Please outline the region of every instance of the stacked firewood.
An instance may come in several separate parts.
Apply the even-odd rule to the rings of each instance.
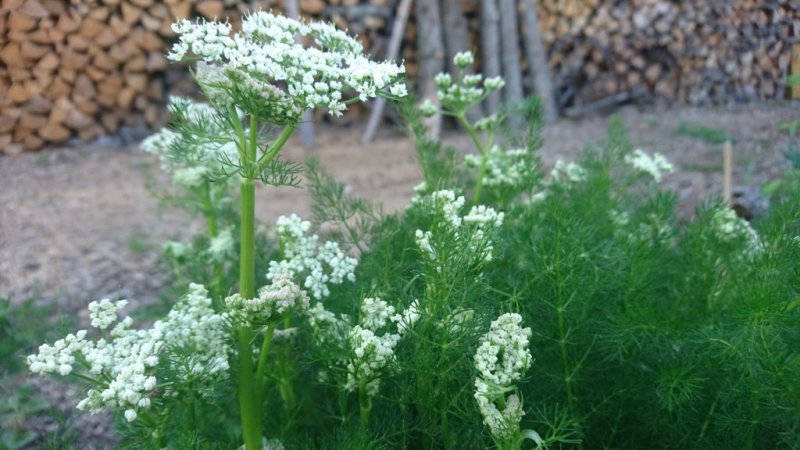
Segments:
[[[235,25],[244,11],[257,8],[281,10],[282,1],[256,0],[247,2],[227,0],[0,0],[0,153],[15,154],[25,150],[36,150],[49,143],[63,142],[73,137],[89,140],[100,135],[115,132],[121,125],[150,126],[164,121],[163,104],[167,94],[183,94],[191,92],[192,84],[184,68],[169,65],[164,56],[174,35],[170,25],[178,18],[194,17],[219,18],[228,17]],[[307,17],[325,16],[361,35],[367,49],[382,52],[384,30],[393,13],[389,1],[372,0],[370,9],[357,8],[357,0],[299,0],[300,12]]]
[[[783,97],[791,56],[791,45],[800,38],[800,2],[787,0],[684,0],[680,1],[648,0],[608,1],[604,0],[539,0],[542,35],[549,51],[549,62],[559,86],[560,106],[589,104],[609,98],[622,100],[644,96],[653,96],[692,103],[720,102]]]
[[[553,78],[557,103],[562,111],[583,111],[597,105],[611,105],[641,98],[655,98],[699,104],[783,97],[790,68],[792,45],[800,41],[800,2],[793,0],[536,0],[540,28]],[[480,40],[487,29],[479,25],[482,21],[480,7],[487,0],[461,0],[470,35],[471,48],[478,53],[478,65],[484,60]],[[416,18],[412,18],[407,34],[403,53],[410,75],[417,73]],[[526,40],[526,22],[522,14],[526,0],[517,0],[520,41]],[[519,46],[522,71],[528,72],[537,68],[528,66],[522,41]],[[532,78],[529,73],[526,79],[526,93],[533,93]]]
[[[415,78],[430,58],[441,59],[436,70],[447,70],[446,61],[453,52],[470,48],[478,54],[477,70],[482,70],[485,24],[482,14],[487,4],[497,1],[503,16],[513,13],[517,1],[520,65],[526,95],[533,93],[536,65],[527,63],[529,44],[527,5],[536,3],[540,30],[555,87],[556,101],[562,112],[645,97],[656,97],[698,103],[782,97],[791,60],[791,46],[800,40],[800,2],[793,0],[477,0],[417,0],[423,10],[436,4],[442,7],[440,42],[418,41],[419,22],[413,15],[407,27],[401,53],[413,84],[425,84]],[[0,0],[0,153],[16,153],[78,137],[85,140],[117,130],[120,125],[151,125],[163,122],[165,95],[190,93],[193,85],[184,68],[168,65],[164,55],[174,36],[170,26],[177,17],[229,18],[235,26],[243,12],[256,9],[283,11],[284,1],[297,1],[301,16],[329,20],[358,35],[366,51],[376,57],[384,56],[398,0]],[[508,43],[507,21],[499,32]]]

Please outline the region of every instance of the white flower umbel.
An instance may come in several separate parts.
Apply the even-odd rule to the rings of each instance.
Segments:
[[[673,228],[664,219],[655,214],[649,214],[639,222],[635,228],[631,229],[630,225],[631,219],[630,214],[625,211],[620,211],[613,208],[610,212],[610,219],[615,226],[614,231],[615,235],[623,238],[629,243],[633,245],[640,245],[651,246],[657,243],[670,242],[675,234]]]
[[[479,374],[475,381],[475,397],[484,419],[484,424],[488,426],[495,441],[506,442],[515,438],[519,433],[519,426],[523,411],[518,395],[513,394],[506,398],[506,392],[515,390],[514,384],[523,377],[530,365],[532,358],[528,349],[531,329],[521,327],[522,317],[515,313],[505,313],[491,323],[489,332],[482,336],[474,360],[476,369]]]
[[[395,314],[395,308],[380,298],[372,297],[362,299],[358,323],[353,326],[346,315],[337,316],[326,310],[322,304],[318,303],[309,310],[309,321],[314,331],[315,338],[320,345],[335,345],[342,353],[342,357],[334,361],[330,371],[325,370],[321,377],[329,380],[329,374],[344,371],[344,377],[338,380],[344,390],[349,392],[362,391],[367,397],[374,397],[379,391],[381,377],[392,370],[395,360],[394,349],[403,336],[416,322],[420,318],[419,302],[415,300],[405,311]],[[393,322],[397,325],[397,333],[391,330]]]
[[[560,185],[568,187],[570,185],[579,183],[585,180],[587,175],[586,170],[578,164],[573,162],[567,163],[561,160],[557,160],[553,168],[550,173],[550,177],[546,182],[547,185]]]
[[[328,284],[341,284],[346,280],[355,281],[354,271],[358,263],[356,259],[345,255],[336,242],[329,241],[318,247],[319,239],[317,235],[306,236],[306,232],[310,229],[310,222],[301,220],[297,215],[293,214],[289,217],[279,216],[276,227],[277,235],[283,249],[284,259],[280,261],[271,261],[267,275],[268,279],[272,280],[287,273],[304,278],[303,285],[315,299],[321,299],[330,294]]]
[[[353,38],[329,24],[318,22],[306,23],[263,11],[258,11],[243,17],[241,31],[231,35],[231,26],[227,23],[182,20],[172,25],[179,38],[167,58],[178,62],[193,54],[202,61],[198,66],[197,79],[213,103],[225,107],[229,104],[236,104],[248,113],[274,124],[296,123],[305,109],[320,107],[327,108],[331,115],[340,115],[346,108],[347,102],[342,93],[351,89],[362,102],[384,91],[398,97],[406,95],[405,88],[396,85],[405,67],[389,62],[374,62],[367,59],[360,44]],[[299,42],[309,42],[308,47]]]
[[[411,203],[407,209],[418,208],[433,216],[434,224],[431,230],[415,230],[415,241],[422,254],[429,260],[438,264],[445,263],[439,259],[449,257],[442,251],[450,243],[449,247],[453,247],[461,251],[467,249],[478,261],[485,262],[491,261],[492,257],[491,233],[502,225],[504,214],[486,206],[480,205],[474,206],[465,217],[460,214],[466,199],[462,196],[457,196],[452,190],[440,190],[428,195],[414,197]]]
[[[265,286],[260,289],[258,297],[251,299],[243,299],[239,292],[225,298],[225,304],[229,314],[234,322],[238,324],[244,324],[250,327],[266,326],[280,319],[289,311],[303,312],[309,308],[309,298],[305,291],[294,283],[290,273],[287,272],[274,278],[272,284]]]
[[[160,158],[162,169],[173,174],[173,180],[177,185],[192,189],[199,186],[211,176],[221,170],[226,163],[239,161],[236,144],[232,141],[225,117],[219,114],[208,104],[196,103],[189,99],[181,97],[170,97],[168,107],[175,120],[179,123],[202,131],[203,138],[193,137],[189,139],[173,129],[165,128],[143,140],[140,146],[142,150],[156,155]]]
[[[227,257],[235,251],[235,242],[232,228],[228,227],[220,231],[216,236],[212,238],[209,244],[208,251],[211,257],[215,261],[220,262],[224,261]]]
[[[363,298],[361,305],[360,323],[365,329],[374,330],[378,330],[386,326],[391,318],[395,315],[395,308],[379,298]]]
[[[468,74],[467,71],[474,61],[472,53],[468,51],[457,54],[452,61],[458,70],[455,80],[450,74],[440,73],[435,78],[437,89],[437,96],[441,103],[443,110],[456,115],[461,114],[475,104],[480,102],[490,93],[502,89],[504,82],[501,77],[497,77],[486,79],[480,74]],[[430,108],[424,107],[423,111]]]
[[[120,300],[116,302],[112,302],[108,299],[101,299],[103,300],[90,302],[88,308],[92,326],[101,330],[108,328],[111,324],[117,320],[117,312],[127,306],[128,302],[127,300]]]
[[[531,334],[530,328],[521,327],[522,317],[517,313],[505,313],[491,323],[490,331],[481,338],[479,347],[475,356],[475,367],[484,381],[500,386],[507,387],[512,385],[521,378],[530,366],[532,358],[528,347]]]
[[[518,149],[502,150],[497,146],[493,146],[486,154],[486,171],[483,182],[484,186],[494,186],[517,187],[523,184],[530,175],[533,168],[529,152],[525,149],[520,148]],[[465,157],[465,162],[468,167],[477,168],[481,166],[483,157],[479,155],[467,154]],[[488,119],[483,119],[475,124],[476,130],[481,130],[483,126],[488,127],[489,125],[482,123]]]
[[[660,182],[664,173],[671,173],[675,170],[673,166],[661,153],[654,153],[652,157],[640,149],[636,149],[632,154],[626,155],[624,159],[626,163],[630,164],[633,168],[639,171],[650,175],[657,183]]]
[[[366,392],[368,396],[373,397],[378,393],[380,386],[380,379],[384,372],[388,370],[395,360],[394,350],[400,339],[400,335],[392,333],[386,333],[382,335],[378,335],[372,330],[357,325],[348,332],[348,344],[352,352],[351,357],[346,366],[347,372],[347,380],[343,388],[349,392],[356,392],[362,383],[366,386]]]
[[[729,243],[744,242],[745,250],[746,257],[754,257],[760,254],[764,251],[764,245],[755,229],[744,219],[736,215],[735,211],[728,207],[722,206],[713,213],[711,221],[712,227],[717,237],[723,241]]]
[[[228,344],[227,315],[214,313],[205,287],[192,283],[187,295],[178,302],[165,319],[155,322],[152,328],[140,330],[131,329],[132,319],[128,316],[115,325],[108,336],[94,341],[86,339],[87,332],[82,330],[57,341],[52,345],[41,345],[37,354],[28,356],[27,361],[31,371],[38,374],[57,373],[61,375],[80,374],[82,380],[92,380],[85,398],[79,402],[78,408],[94,412],[107,408],[115,408],[123,411],[127,421],[134,421],[141,411],[150,408],[152,396],[157,392],[164,395],[171,395],[171,383],[160,385],[155,375],[155,370],[165,356],[191,355],[190,363],[171,367],[177,371],[178,382],[190,376],[195,379],[199,376],[209,379],[226,376],[231,349]],[[93,303],[92,321],[94,327],[105,328],[116,321],[116,312],[122,302],[113,303],[102,301]]]

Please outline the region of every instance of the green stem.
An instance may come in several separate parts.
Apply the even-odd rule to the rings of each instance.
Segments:
[[[249,139],[244,130],[235,107],[231,107],[229,112],[236,132],[242,175],[240,187],[241,215],[240,272],[239,286],[241,298],[252,299],[256,297],[255,280],[255,191],[254,180],[272,158],[276,156],[295,128],[294,123],[286,126],[279,137],[261,159],[257,159],[258,147],[258,119],[254,116],[249,117]],[[249,326],[243,325],[237,329],[239,364],[237,378],[239,403],[245,450],[262,450],[262,436],[263,378],[271,333],[265,339],[266,350],[262,346],[262,353],[259,357],[258,368],[254,367],[253,342],[257,333]]]
[[[573,391],[572,380],[572,374],[566,347],[567,341],[567,333],[565,329],[565,319],[564,314],[566,306],[564,300],[563,286],[564,282],[561,276],[560,256],[560,252],[557,252],[555,265],[557,284],[557,291],[556,296],[557,304],[556,308],[559,336],[558,343],[563,367],[565,388],[566,388],[567,402],[569,407],[574,411],[576,404],[576,398]],[[560,240],[560,234],[558,239]]]
[[[252,344],[255,334],[251,327],[244,325],[238,328],[238,357],[239,361],[238,384],[241,421],[244,438],[245,450],[260,450],[262,446],[262,432],[261,409],[262,405],[258,402],[253,363],[253,349]],[[250,299],[255,298],[255,250],[254,239],[255,217],[255,187],[252,179],[243,177],[240,184],[241,198],[241,229],[240,274],[239,286],[241,298]],[[255,161],[257,142],[251,139],[250,143],[242,140],[239,145],[246,150],[245,161]],[[241,138],[245,138],[242,130],[237,130]]]
[[[263,401],[263,396],[265,377],[267,357],[270,349],[273,335],[275,330],[275,326],[271,325],[268,327],[263,340],[256,371],[256,396],[259,402]]]
[[[211,182],[207,181],[204,184],[203,209],[207,224],[207,230],[210,240],[218,236],[219,229],[217,213],[211,191]],[[221,288],[223,276],[223,264],[220,262],[214,262],[213,267],[213,276],[211,284],[212,291],[215,297],[222,296]]]
[[[292,365],[292,359],[291,348],[287,346],[283,346],[278,358],[278,374],[280,378],[278,385],[283,403],[288,412],[294,410],[295,401],[294,384],[293,385],[294,375]],[[283,328],[287,330],[292,327],[292,319],[287,315],[283,320]]]
[[[296,127],[296,124],[292,123],[284,127],[281,133],[273,144],[258,161],[258,166],[259,172],[263,171],[267,166],[267,165],[279,152],[282,147],[286,143]],[[252,126],[251,128],[251,134],[252,132]]]
[[[464,113],[461,113],[455,116],[465,129],[481,155],[481,164],[475,190],[473,194],[472,201],[473,204],[478,204],[487,167],[487,162],[486,145],[481,143],[474,128],[467,119]]]
[[[361,427],[365,429],[368,423],[370,413],[372,404],[371,403],[371,399],[367,392],[367,384],[365,380],[361,380],[359,384],[359,398],[360,420]]]

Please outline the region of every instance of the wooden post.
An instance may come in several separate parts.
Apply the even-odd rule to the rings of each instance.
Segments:
[[[405,31],[413,0],[401,0],[397,10],[397,15],[394,21],[386,58],[388,60],[392,60],[397,57]],[[373,140],[378,127],[382,118],[386,100],[382,98],[378,98],[374,102],[367,126],[361,140],[362,145],[367,145]]]
[[[796,77],[800,77],[800,44],[794,44],[792,47],[792,53],[791,74]],[[791,87],[791,98],[795,100],[800,100],[800,84],[796,84]]]
[[[299,125],[299,130],[303,144],[306,149],[313,149],[315,146],[315,136],[313,120],[313,111],[311,110],[304,111],[302,121]],[[299,9],[298,0],[285,0],[284,5],[285,10],[288,17],[295,19],[299,19]]]
[[[732,206],[732,188],[733,166],[732,145],[730,141],[725,141],[723,148],[723,199],[728,206]]]

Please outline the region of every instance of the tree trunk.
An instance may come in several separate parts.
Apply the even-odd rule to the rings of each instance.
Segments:
[[[442,28],[441,13],[438,1],[416,1],[416,11],[419,68],[418,79],[418,95],[422,101],[429,100],[433,103],[438,105],[437,90],[434,79],[437,74],[444,71],[444,46]],[[438,114],[424,121],[431,135],[435,137],[439,137],[441,130],[442,115]]]
[[[497,0],[481,0],[481,58],[483,65],[483,73],[485,77],[489,78],[501,75],[499,31],[499,13],[497,7]],[[492,114],[496,113],[500,104],[500,92],[497,91],[490,94],[485,101],[486,114]]]
[[[554,97],[554,87],[546,53],[539,26],[538,14],[535,0],[523,0],[525,25],[525,37],[524,41],[528,63],[529,75],[531,83],[540,99],[544,122],[551,123],[557,120],[558,113]]]

